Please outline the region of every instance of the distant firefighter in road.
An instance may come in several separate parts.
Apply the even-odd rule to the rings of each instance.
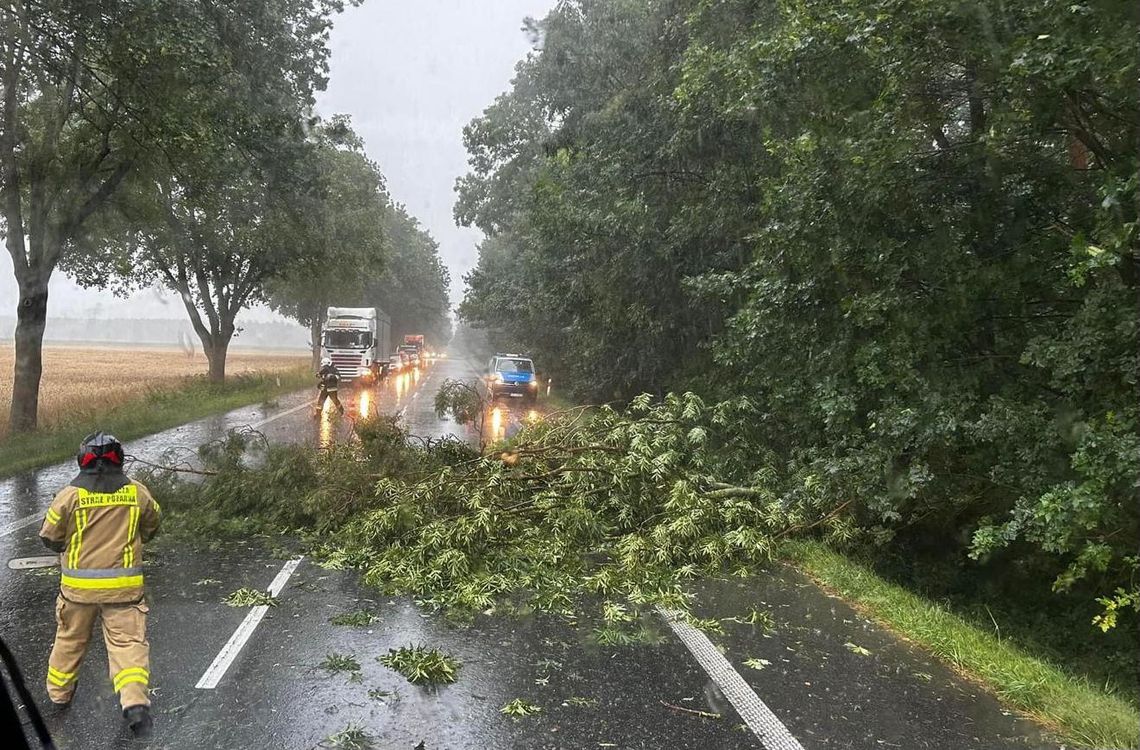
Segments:
[[[142,545],[157,533],[161,509],[146,487],[123,473],[124,449],[115,437],[98,431],[83,440],[78,455],[79,473],[56,495],[49,508],[39,534],[46,547],[61,555],[61,581],[56,606],[57,631],[48,666],[47,689],[51,701],[61,708],[69,705],[75,693],[77,676],[97,616],[101,618],[112,683],[132,732],[144,735],[151,727],[149,687],[149,644],[145,635],[148,607],[144,599]]]
[[[319,395],[316,408],[316,415],[320,414],[327,399],[331,399],[340,414],[344,414],[345,410],[339,399],[338,393],[340,374],[330,358],[326,357],[321,360],[321,367],[317,374],[319,385]]]

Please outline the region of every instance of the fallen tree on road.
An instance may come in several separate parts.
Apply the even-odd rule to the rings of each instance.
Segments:
[[[205,457],[215,476],[203,483],[172,482],[160,475],[153,478],[175,499],[163,505],[194,507],[193,524],[251,517],[277,527],[308,529],[329,565],[358,567],[370,584],[455,613],[521,608],[570,613],[585,596],[601,597],[603,618],[612,626],[634,621],[639,607],[656,604],[685,609],[685,581],[703,574],[748,571],[767,560],[776,540],[816,527],[843,535],[847,503],[826,502],[807,493],[789,497],[776,493],[777,473],[765,457],[736,439],[734,426],[751,415],[746,399],[711,405],[687,393],[658,400],[642,395],[623,411],[602,407],[581,407],[550,415],[482,454],[455,440],[412,442],[391,418],[374,418],[357,424],[358,441],[319,452],[297,447],[261,446],[251,461],[239,436],[208,451]]]

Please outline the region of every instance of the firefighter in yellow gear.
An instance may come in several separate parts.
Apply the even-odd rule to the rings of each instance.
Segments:
[[[321,367],[317,374],[319,385],[319,394],[315,413],[318,417],[322,412],[325,401],[329,398],[337,409],[339,414],[344,415],[345,409],[338,397],[340,375],[339,371],[334,365],[331,358],[326,357],[321,360]]]
[[[142,545],[157,533],[161,509],[146,487],[123,473],[123,448],[113,436],[98,431],[84,439],[78,454],[79,474],[52,499],[39,535],[48,548],[60,554],[61,572],[60,589],[56,604],[57,632],[48,665],[47,691],[54,705],[67,706],[74,696],[77,676],[96,618],[101,617],[113,688],[119,696],[124,716],[133,732],[143,735],[152,725],[149,709],[149,644],[146,637],[147,606],[143,590]]]

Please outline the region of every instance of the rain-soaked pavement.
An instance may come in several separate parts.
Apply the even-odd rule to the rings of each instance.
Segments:
[[[590,626],[560,617],[482,618],[464,625],[424,612],[406,598],[386,597],[362,586],[352,572],[327,570],[303,561],[214,690],[194,687],[249,612],[221,604],[223,596],[241,586],[267,588],[291,554],[291,539],[217,543],[207,552],[161,542],[149,553],[148,579],[155,730],[149,741],[132,740],[119,717],[98,632],[82,669],[75,704],[62,714],[49,712],[49,725],[62,749],[278,747],[287,750],[337,746],[327,738],[353,725],[366,730],[377,748],[437,750],[499,748],[764,748],[713,680],[663,621],[649,620],[645,645],[601,646],[590,640]],[[722,620],[725,631],[709,638],[804,748],[927,748],[931,749],[1054,748],[1029,722],[1003,711],[994,699],[915,648],[882,630],[790,569],[778,566],[753,580],[703,581],[697,589],[697,615]],[[171,447],[190,464],[195,446],[236,427],[253,426],[272,440],[320,443],[351,439],[351,419],[314,418],[307,406],[312,393],[299,393],[271,405],[244,408],[133,442],[127,450],[145,460],[169,462]],[[0,632],[13,649],[34,689],[39,691],[54,629],[55,569],[16,571],[0,568]],[[462,427],[435,417],[431,400],[444,378],[475,378],[475,367],[463,360],[446,360],[345,398],[351,415],[375,411],[398,414],[420,436],[465,435]],[[51,494],[73,474],[69,463],[0,481],[0,551],[5,559],[44,554],[34,533]],[[389,649],[416,643],[437,647],[462,661],[459,681],[434,691],[413,686],[375,660]],[[492,434],[510,433],[531,414],[507,405],[487,420]],[[318,665],[333,653],[352,656],[362,665],[358,674],[329,674]],[[332,626],[330,617],[359,610],[369,610],[380,618],[366,628]],[[515,720],[499,709],[517,697],[539,705],[542,713]],[[768,616],[763,624],[744,623],[753,608]]]

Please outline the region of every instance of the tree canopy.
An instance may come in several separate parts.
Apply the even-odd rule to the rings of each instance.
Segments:
[[[362,141],[351,129],[348,118],[338,116],[315,128],[316,151],[314,155],[317,178],[322,186],[322,194],[307,217],[308,229],[294,238],[310,245],[307,252],[284,267],[268,284],[268,301],[273,308],[309,328],[314,361],[319,357],[320,330],[329,305],[355,306],[359,304],[368,281],[383,274],[390,260],[386,224],[389,200],[383,175],[378,166],[365,156]]]
[[[69,263],[81,283],[98,283],[101,274],[75,258],[76,247],[99,248],[107,226],[123,226],[100,220],[110,204],[130,186],[133,201],[149,196],[154,205],[166,208],[166,223],[133,224],[136,249],[146,248],[157,279],[181,291],[207,351],[221,355],[210,360],[213,371],[229,342],[228,308],[244,304],[246,293],[259,281],[257,273],[234,267],[203,285],[199,267],[186,266],[186,281],[157,272],[172,269],[171,257],[157,257],[158,247],[169,256],[176,243],[158,233],[182,234],[181,259],[216,262],[216,251],[188,252],[184,243],[190,231],[214,238],[236,237],[248,227],[252,201],[225,218],[201,214],[219,208],[202,204],[242,185],[271,188],[291,177],[287,168],[270,175],[269,165],[288,164],[303,145],[303,119],[326,80],[330,18],[344,6],[340,0],[250,0],[210,5],[176,2],[62,2],[39,0],[0,4],[0,188],[6,246],[13,259],[19,293],[11,428],[18,432],[36,426],[42,345],[50,276],[61,262]],[[129,221],[158,217],[158,212],[138,210],[121,214]],[[146,269],[147,262],[130,262],[130,269]]]
[[[489,233],[459,312],[470,322],[529,349],[582,398],[605,400],[684,388],[715,398],[748,397],[760,415],[739,425],[740,439],[776,453],[772,464],[786,495],[826,493],[836,505],[855,499],[837,536],[877,544],[919,543],[993,566],[1014,565],[1061,590],[1077,587],[1114,611],[1140,606],[1134,583],[1140,519],[1134,479],[1140,451],[1138,315],[1137,157],[1137,6],[1121,1],[1014,4],[810,0],[804,3],[682,0],[582,0],[562,3],[534,26],[536,49],[518,65],[512,87],[464,131],[472,171],[458,182],[457,218]]]

